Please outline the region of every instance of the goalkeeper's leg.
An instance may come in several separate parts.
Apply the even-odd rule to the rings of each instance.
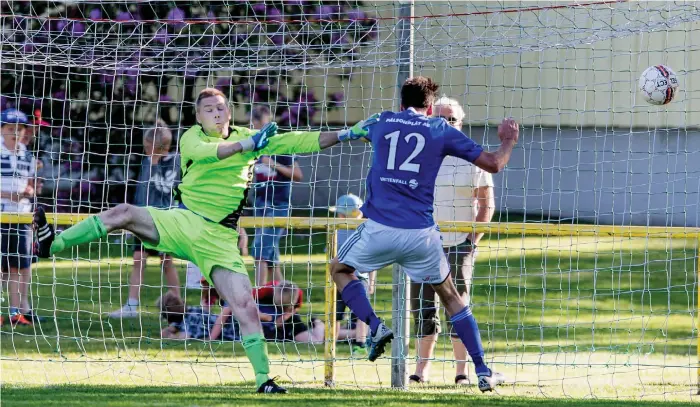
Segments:
[[[464,344],[475,366],[476,373],[479,380],[479,388],[483,391],[490,391],[503,382],[503,377],[500,373],[493,372],[488,367],[484,361],[484,351],[480,336],[479,328],[470,308],[459,294],[451,278],[447,278],[444,282],[433,286],[441,301],[444,305],[446,310],[451,315],[451,322],[454,330]]]
[[[211,278],[217,291],[225,299],[232,310],[232,314],[238,322],[240,329],[243,347],[256,375],[256,385],[260,393],[286,393],[285,389],[278,385],[269,377],[270,369],[266,343],[259,317],[257,306],[252,295],[252,289],[248,275],[217,266],[212,269]]]
[[[86,219],[69,228],[59,235],[54,237],[49,253],[40,253],[40,257],[47,257],[68,248],[100,239],[106,237],[109,232],[122,229],[130,231],[140,239],[154,245],[158,244],[159,238],[158,231],[150,214],[146,208],[125,204],[120,204],[114,208]]]

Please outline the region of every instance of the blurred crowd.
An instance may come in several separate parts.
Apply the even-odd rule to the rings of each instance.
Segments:
[[[235,58],[258,61],[263,49],[270,60],[282,59],[288,63],[299,64],[318,55],[348,61],[358,57],[357,47],[377,39],[377,22],[360,1],[295,0],[291,1],[192,2],[174,4],[170,2],[68,2],[52,8],[52,2],[0,2],[3,28],[2,54],[11,56],[0,61],[0,110],[17,109],[29,116],[31,125],[23,142],[39,161],[38,176],[44,183],[38,199],[59,212],[94,212],[105,209],[105,205],[128,202],[135,189],[128,181],[136,177],[143,156],[142,135],[156,120],[163,120],[175,135],[173,150],[177,143],[178,131],[196,123],[191,103],[196,89],[206,83],[224,92],[231,102],[250,113],[254,104],[267,105],[279,126],[296,128],[319,124],[321,113],[342,108],[346,99],[345,86],[310,89],[299,70],[277,69],[228,71],[221,77],[215,61],[229,61],[235,49]],[[342,81],[350,79],[350,72],[343,69],[325,73]],[[192,21],[233,21],[258,22],[254,24],[196,24]],[[114,61],[108,53],[124,49],[124,57]],[[233,121],[250,126],[249,115],[241,115]],[[56,60],[51,57],[70,59],[70,64]]]

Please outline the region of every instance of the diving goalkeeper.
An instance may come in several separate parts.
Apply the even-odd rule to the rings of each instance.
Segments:
[[[40,257],[48,257],[68,248],[106,237],[109,232],[122,229],[128,230],[141,239],[146,248],[167,253],[197,265],[209,283],[213,285],[227,302],[240,325],[243,347],[256,375],[256,384],[258,393],[285,393],[286,390],[269,377],[269,363],[266,344],[247,271],[238,249],[237,223],[245,202],[250,181],[249,172],[259,156],[318,152],[341,141],[357,139],[367,134],[366,128],[373,123],[372,119],[360,122],[351,128],[335,132],[292,132],[276,136],[277,125],[271,122],[258,131],[230,125],[232,114],[226,97],[220,90],[208,88],[200,92],[195,104],[197,124],[182,135],[179,143],[181,158],[182,181],[178,188],[182,207],[174,209],[161,209],[120,204],[114,208],[84,220],[56,236],[40,208],[35,217]]]

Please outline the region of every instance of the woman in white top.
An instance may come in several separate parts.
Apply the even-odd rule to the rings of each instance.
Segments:
[[[443,162],[436,180],[434,215],[436,221],[465,221],[490,222],[495,209],[492,176],[474,165],[459,158],[448,156]],[[430,284],[411,283],[411,307],[418,339],[417,348],[419,357],[414,374],[410,376],[410,383],[421,383],[427,381],[429,366],[440,329],[439,308],[439,300]],[[442,232],[443,246],[451,266],[452,274],[457,287],[467,304],[470,303],[470,290],[477,244],[484,234]],[[463,123],[464,111],[456,100],[441,96],[433,106],[433,116],[442,117],[452,126],[461,130]],[[455,384],[469,384],[466,374],[467,350],[452,329],[447,317],[456,363]]]

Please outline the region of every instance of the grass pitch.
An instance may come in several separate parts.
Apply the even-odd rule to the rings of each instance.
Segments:
[[[691,240],[597,238],[551,238],[503,236],[482,242],[473,289],[474,313],[480,325],[489,364],[509,376],[509,383],[494,394],[481,395],[474,387],[453,387],[454,369],[448,338],[440,338],[428,386],[407,391],[390,391],[390,360],[385,357],[374,363],[352,357],[348,346],[339,342],[336,363],[336,389],[323,389],[324,365],[323,345],[269,343],[273,371],[294,393],[278,399],[252,394],[252,375],[238,342],[162,341],[158,333],[163,326],[152,303],[164,291],[157,262],[150,262],[142,298],[142,316],[137,319],[111,321],[104,314],[119,307],[125,301],[131,262],[128,250],[121,244],[95,245],[62,256],[77,260],[41,261],[33,271],[32,300],[36,310],[48,320],[29,328],[3,327],[0,335],[1,399],[8,405],[276,405],[426,405],[600,405],[650,405],[662,402],[697,403],[697,282],[695,242]],[[304,317],[324,315],[324,277],[323,234],[296,235],[288,239],[290,249],[285,258],[285,275],[305,289]],[[391,296],[391,273],[386,270],[379,273],[379,286],[372,300],[380,316],[390,320]],[[198,304],[199,292],[187,289],[187,303]],[[413,349],[409,369],[415,361]]]

